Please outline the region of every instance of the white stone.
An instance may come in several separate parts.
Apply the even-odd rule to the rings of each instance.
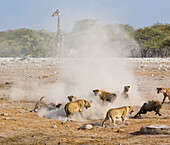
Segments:
[[[91,124],[87,124],[79,128],[82,129],[89,129],[87,130],[92,129],[93,126]]]
[[[52,128],[56,128],[58,126],[54,125],[53,124]]]

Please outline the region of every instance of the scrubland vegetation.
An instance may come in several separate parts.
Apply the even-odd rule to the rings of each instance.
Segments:
[[[137,29],[134,29],[132,26],[123,24],[115,24],[103,25],[99,23],[95,20],[89,19],[77,21],[74,26],[71,32],[68,33],[64,33],[64,47],[63,45],[64,53],[64,57],[68,57],[78,50],[79,47],[76,45],[81,45],[76,42],[82,42],[86,43],[88,37],[90,37],[92,31],[100,31],[101,29],[105,31],[105,35],[107,35],[107,39],[103,41],[105,41],[105,47],[110,47],[116,51],[118,48],[114,45],[124,42],[126,49],[130,50],[128,56],[129,57],[170,57],[170,24],[165,24],[157,23],[151,26],[146,27]],[[29,55],[33,57],[55,57],[56,53],[56,32],[50,32],[46,30],[34,30],[23,28],[15,30],[11,30],[0,32],[0,57],[23,57]],[[129,35],[135,42],[129,41]],[[88,45],[85,47],[91,47],[91,44],[88,41]],[[123,54],[124,49],[121,50]],[[128,34],[128,37],[124,34]]]

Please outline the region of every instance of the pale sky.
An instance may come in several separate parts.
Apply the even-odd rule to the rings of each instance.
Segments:
[[[71,31],[76,21],[84,19],[93,19],[97,20],[102,23],[107,24],[117,23],[128,24],[135,28],[139,28],[152,25],[157,22],[163,23],[170,23],[170,0],[0,0],[0,31],[13,30],[21,28],[25,28],[38,30],[45,29],[54,32],[56,31],[56,17],[52,17],[53,12],[57,9],[59,9],[61,13],[61,26],[63,31],[67,32]]]

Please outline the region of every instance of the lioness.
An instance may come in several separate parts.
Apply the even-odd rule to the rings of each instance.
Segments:
[[[162,103],[163,104],[167,96],[168,96],[168,97],[170,101],[170,88],[162,87],[158,88],[157,89],[157,93],[160,94],[158,93],[163,93],[164,97]]]
[[[133,111],[132,107],[130,106],[123,106],[125,107],[115,108],[108,110],[108,111],[104,120],[102,123],[102,127],[106,121],[109,120],[109,122],[111,118],[113,125],[115,125],[116,119],[116,118],[120,118],[120,116],[122,120],[122,124],[125,120],[125,118],[128,112],[129,113],[131,114]]]
[[[76,101],[67,103],[65,106],[65,110],[67,117],[71,118],[74,114],[74,113],[79,112],[83,118],[83,114],[82,114],[84,107],[87,109],[92,106],[90,104],[87,100],[78,100]]]
[[[121,95],[122,95],[123,98],[128,98],[129,100],[129,92],[130,86],[124,86],[124,89]]]
[[[96,96],[98,95],[102,101],[114,102],[117,97],[118,96],[114,93],[110,93],[99,89],[97,89],[93,90],[93,91]]]
[[[152,101],[147,102],[149,103],[144,103],[141,108],[140,111],[133,117],[135,118],[139,116],[141,116],[141,114],[145,114],[149,111],[154,111],[157,113],[155,115],[159,114],[157,115],[161,116],[160,112],[159,112],[162,107],[162,106],[161,102],[152,100]]]

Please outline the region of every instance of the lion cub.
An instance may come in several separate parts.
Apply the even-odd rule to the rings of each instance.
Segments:
[[[67,117],[71,118],[74,114],[74,113],[79,112],[83,118],[83,114],[82,114],[84,107],[87,109],[92,106],[90,104],[87,100],[78,100],[76,101],[67,103],[65,106],[65,110]]]
[[[103,102],[106,101],[110,102],[114,102],[117,97],[118,96],[114,93],[110,93],[99,89],[97,89],[93,90],[93,91],[96,97],[98,95]]]
[[[157,88],[157,93],[160,94],[158,93],[163,93],[164,97],[162,103],[163,104],[167,96],[168,97],[170,101],[170,88],[162,87],[159,88]]]
[[[108,110],[108,111],[104,120],[102,123],[102,127],[106,121],[109,120],[109,122],[111,118],[113,125],[115,125],[116,119],[116,118],[120,118],[120,116],[122,120],[122,124],[125,120],[125,118],[128,112],[129,113],[131,114],[133,111],[132,107],[130,106],[123,106],[125,107],[115,108]]]

